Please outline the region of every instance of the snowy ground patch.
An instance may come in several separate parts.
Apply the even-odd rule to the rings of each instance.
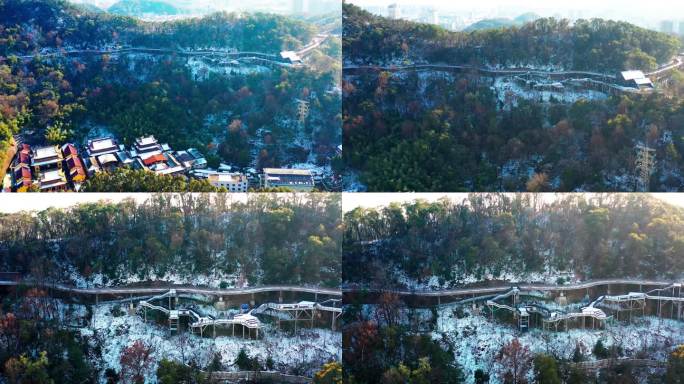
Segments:
[[[153,281],[156,282],[166,282],[177,285],[186,285],[201,286],[215,288],[231,288],[248,286],[247,282],[240,278],[240,273],[225,273],[215,270],[210,274],[184,274],[177,272],[173,272],[157,273],[153,271],[141,276],[128,274],[122,265],[116,276],[126,276],[113,279],[108,279],[100,273],[95,273],[86,278],[78,272],[75,267],[68,265],[63,267],[65,269],[68,281],[78,288],[112,287]]]
[[[124,312],[115,316],[111,311],[116,305],[107,304],[94,307],[91,325],[80,330],[82,335],[92,337],[93,343],[100,343],[102,350],[102,368],[120,369],[119,359],[122,351],[137,340],[142,340],[154,348],[154,360],[169,359],[188,363],[193,360],[201,367],[207,366],[213,358],[215,353],[219,353],[225,370],[237,370],[232,365],[241,349],[245,349],[248,355],[258,357],[264,363],[269,356],[274,360],[276,370],[288,373],[294,368],[299,368],[301,373],[311,375],[325,363],[331,360],[341,361],[342,338],[341,333],[326,329],[301,329],[295,337],[280,331],[265,323],[262,329],[265,335],[262,339],[252,340],[235,337],[219,336],[214,339],[185,333],[173,334],[164,326],[144,321],[140,316]],[[148,382],[155,383],[154,378],[150,376]]]
[[[567,332],[551,332],[533,328],[530,332],[521,333],[511,325],[499,323],[484,316],[465,311],[465,317],[459,318],[455,315],[454,306],[446,306],[439,309],[436,329],[432,334],[435,339],[440,340],[447,339],[455,348],[454,354],[457,362],[462,366],[467,383],[474,383],[474,373],[478,368],[488,372],[493,372],[495,357],[503,345],[517,338],[534,353],[547,353],[562,359],[571,359],[576,345],[581,345],[586,352],[585,357],[589,360],[595,360],[590,351],[599,339],[608,347],[615,345],[622,348],[626,357],[635,357],[637,353],[647,353],[650,359],[665,360],[672,346],[684,343],[684,323],[679,321],[649,317],[637,319],[633,324],[617,323],[602,330],[580,329],[572,329]],[[497,378],[492,376],[492,384],[498,383]]]
[[[566,88],[562,90],[557,91],[529,89],[506,77],[500,77],[495,80],[493,87],[498,96],[499,101],[505,105],[517,105],[518,99],[529,100],[540,100],[548,103],[552,98],[563,103],[574,103],[582,99],[591,100],[603,100],[608,98],[608,94],[592,90],[583,90]]]

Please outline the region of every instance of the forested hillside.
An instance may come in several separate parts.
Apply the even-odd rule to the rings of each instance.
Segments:
[[[339,94],[328,93],[339,70],[339,60],[328,58],[323,51],[316,52],[311,68],[278,68],[271,70],[240,70],[216,73],[209,63],[173,55],[77,55],[60,54],[79,49],[107,50],[130,46],[178,49],[201,49],[212,48],[248,50],[271,54],[304,46],[317,31],[313,24],[269,14],[241,15],[220,13],[201,18],[161,23],[147,23],[130,18],[86,11],[61,0],[8,0],[0,3],[0,134],[0,161],[14,134],[30,132],[35,136],[32,141],[55,143],[83,140],[95,126],[113,134],[126,145],[136,137],[151,134],[178,150],[190,147],[199,148],[215,168],[222,161],[238,166],[280,166],[282,162],[305,162],[313,150],[313,159],[322,161],[340,142]],[[295,125],[296,105],[292,100],[311,96],[311,114],[305,128],[299,131]]]
[[[395,297],[387,295],[383,297],[382,309],[369,310],[356,303],[348,305],[345,312],[346,325],[343,332],[343,341],[345,348],[343,356],[346,377],[349,384],[381,383],[449,383],[457,384],[465,382],[462,368],[453,356],[454,348],[441,340],[436,340],[429,336],[412,331],[401,314],[404,305]]]
[[[349,68],[343,79],[344,162],[369,191],[624,191],[634,191],[637,187],[635,164],[637,145],[645,145],[655,150],[656,164],[647,189],[651,191],[680,191],[684,182],[682,174],[684,143],[684,74],[675,70],[667,80],[657,84],[655,92],[610,92],[572,85],[572,81],[553,84],[536,78],[527,82],[513,77],[490,78],[466,71],[455,73],[444,70],[354,70],[354,64],[397,65],[426,62],[510,67],[533,66],[583,70],[613,74],[625,68],[651,69],[670,60],[681,45],[676,38],[624,23],[602,20],[580,20],[571,25],[567,20],[542,19],[517,27],[462,33],[452,33],[435,26],[377,17],[345,3],[344,59]]]
[[[146,25],[147,30],[151,28],[154,32],[137,35],[132,41],[132,44],[153,47],[170,47],[174,48],[178,46],[192,48],[222,48],[232,47],[241,51],[264,52],[277,53],[284,50],[293,50],[301,47],[309,42],[315,31],[312,26],[303,22],[271,14],[258,13],[245,17],[238,14],[221,12],[210,15],[203,18],[193,18]]]
[[[151,134],[175,148],[200,147],[207,156],[211,165],[217,166],[220,160],[241,167],[253,165],[260,167],[279,166],[285,161],[304,162],[312,149],[293,139],[297,134],[310,138],[322,152],[341,141],[339,107],[340,96],[326,93],[335,78],[331,72],[315,72],[304,69],[277,69],[236,76],[226,76],[201,70],[194,74],[184,59],[170,57],[159,60],[147,58],[111,62],[104,58],[97,58],[85,64],[84,77],[73,76],[78,86],[89,90],[86,104],[88,112],[75,129],[79,136],[85,135],[94,123],[106,126],[127,144],[143,134]],[[297,111],[294,99],[307,97],[313,93],[318,96],[312,103],[312,112],[304,131],[300,132],[294,121]],[[262,143],[260,148],[254,148],[254,140]],[[132,65],[135,70],[135,77],[130,71]]]
[[[504,18],[484,19],[472,24],[463,30],[469,32],[480,30],[503,28],[514,26],[521,26],[527,23],[532,22],[542,17],[532,12],[528,12],[520,15],[514,19]]]
[[[656,149],[656,164],[650,186],[651,191],[680,191],[684,182],[680,170],[684,165],[684,103],[678,95],[684,95],[684,76],[675,73],[665,94],[629,95],[593,99],[583,98],[573,102],[547,101],[519,98],[509,92],[494,90],[474,77],[445,76],[441,74],[377,72],[347,78],[344,83],[343,124],[346,165],[359,172],[361,180],[370,191],[596,191],[633,191],[635,187],[635,146],[641,142]]]
[[[667,204],[649,195],[561,195],[552,202],[540,195],[479,194],[470,196],[462,202],[444,200],[432,203],[417,201],[400,205],[395,203],[380,209],[356,209],[345,214],[343,280],[349,283],[369,283],[387,286],[401,285],[398,279],[424,283],[436,276],[440,286],[457,286],[465,281],[491,279],[530,281],[543,274],[569,273],[581,279],[615,277],[682,278],[682,253],[684,249],[684,209]]]
[[[232,201],[229,195],[167,195],[155,195],[140,205],[130,199],[116,204],[104,202],[78,205],[67,209],[50,209],[38,212],[28,211],[0,216],[0,258],[3,270],[17,272],[50,281],[69,281],[75,277],[68,272],[73,271],[86,280],[112,284],[123,282],[130,277],[140,280],[164,279],[166,273],[184,282],[187,276],[212,276],[226,279],[214,282],[227,288],[242,283],[253,285],[284,284],[338,286],[341,272],[341,211],[340,195],[252,195],[244,202]]]
[[[310,26],[303,22],[272,14],[250,14],[240,17],[236,14],[222,12],[203,17],[159,23],[141,21],[134,18],[103,12],[93,12],[63,0],[4,0],[0,5],[0,24],[5,28],[19,28],[18,36],[25,36],[27,41],[20,41],[15,38],[8,40],[3,55],[10,53],[30,54],[41,48],[70,46],[98,48],[107,43],[145,45],[155,48],[166,47],[177,47],[192,48],[196,47],[235,48],[275,53],[305,45],[314,32]]]
[[[11,54],[28,54],[37,53],[42,48],[57,48],[65,46],[84,47],[95,47],[105,44],[125,41],[138,32],[141,24],[133,18],[118,16],[101,12],[93,12],[84,7],[73,5],[63,0],[4,0],[0,5],[0,25],[3,31],[11,28],[14,33],[10,36],[2,36],[7,44],[0,45],[0,54],[4,56]]]
[[[626,69],[653,69],[660,63],[668,62],[681,46],[681,42],[675,37],[641,28],[627,23],[599,19],[579,20],[572,25],[569,20],[549,18],[539,19],[519,27],[480,30],[472,32],[450,32],[437,26],[400,20],[392,20],[373,15],[345,2],[343,10],[345,62],[379,64],[408,60],[419,62],[436,62],[454,64],[466,64],[514,66],[553,66],[564,69],[584,70],[611,73]]]

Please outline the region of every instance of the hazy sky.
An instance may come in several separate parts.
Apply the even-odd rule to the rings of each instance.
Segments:
[[[141,203],[148,199],[152,194],[146,193],[41,193],[3,193],[0,197],[0,212],[9,213],[24,211],[40,211],[51,207],[60,208],[64,208],[76,205],[82,203],[92,203],[104,200],[116,203],[127,198],[132,198]],[[233,201],[246,201],[248,194],[237,193],[230,196]]]
[[[285,14],[292,13],[294,6],[294,0],[251,0],[247,1],[241,0],[154,0],[167,3],[184,10],[192,12],[204,13],[212,11],[223,10],[230,12],[233,11],[255,11]],[[328,12],[330,8],[336,6],[341,8],[341,0],[324,0],[326,4],[322,4],[322,0],[308,0],[309,7],[309,11],[315,13]],[[74,3],[85,3],[95,5],[105,10],[120,0],[68,0]]]
[[[670,16],[680,14],[684,19],[684,2],[678,2],[670,0],[655,0],[647,1],[625,0],[575,0],[571,1],[545,0],[488,0],[466,1],[442,0],[348,0],[346,1],[361,6],[378,6],[385,7],[393,3],[397,3],[401,6],[427,6],[448,11],[460,11],[478,8],[494,8],[498,7],[509,8],[517,8],[523,11],[527,9],[544,9],[561,11],[582,9],[587,11],[596,10],[612,10],[618,13],[629,11],[637,14],[652,10],[657,14]]]
[[[461,201],[469,196],[467,193],[374,193],[366,193],[362,194],[354,193],[347,193],[343,195],[343,211],[346,212],[354,209],[358,207],[373,208],[387,205],[392,202],[407,202],[419,199],[423,199],[429,201],[436,201],[444,197],[447,197],[454,201]],[[650,194],[653,196],[674,205],[684,207],[684,193],[666,193],[662,194]],[[564,194],[556,194],[548,193],[542,195],[551,202]]]
[[[11,213],[26,210],[35,210],[39,211],[52,207],[62,208],[72,206],[81,203],[90,203],[102,200],[108,200],[114,202],[118,202],[126,198],[133,198],[141,202],[148,198],[149,194],[133,193],[51,193],[47,194],[41,193],[3,193],[0,199],[0,212]]]
[[[364,7],[374,6],[385,8],[390,4],[396,3],[403,7],[432,7],[441,12],[450,12],[467,13],[474,11],[497,9],[509,11],[514,14],[520,14],[530,11],[538,13],[542,16],[552,16],[556,14],[568,15],[569,11],[575,11],[579,10],[583,12],[582,17],[609,17],[613,19],[673,19],[677,20],[684,19],[684,2],[680,1],[664,0],[639,1],[633,0],[575,0],[569,1],[547,0],[479,0],[475,1],[433,0],[346,0],[349,2]]]

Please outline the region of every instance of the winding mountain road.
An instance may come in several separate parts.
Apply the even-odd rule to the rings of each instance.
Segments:
[[[338,289],[319,287],[309,287],[285,285],[266,286],[245,288],[233,288],[227,289],[207,288],[169,284],[165,286],[145,287],[114,287],[92,288],[79,288],[65,284],[53,283],[44,283],[31,280],[22,280],[16,281],[4,280],[0,280],[0,286],[30,286],[56,290],[69,293],[89,295],[149,295],[162,294],[169,291],[169,289],[175,289],[177,293],[213,296],[232,296],[262,293],[290,292],[297,293],[319,294],[340,297],[342,296],[342,291]]]
[[[216,57],[230,59],[253,58],[269,61],[281,65],[289,64],[283,57],[275,53],[270,53],[246,51],[196,50],[188,50],[164,48],[130,47],[123,48],[98,50],[100,49],[75,49],[67,50],[63,49],[55,50],[49,50],[41,53],[29,55],[18,55],[17,57],[23,60],[28,60],[32,59],[37,55],[44,58],[51,57],[91,55],[96,56],[138,53],[143,54],[172,55],[176,55],[190,57]],[[313,38],[311,42],[297,51],[293,51],[298,57],[302,58],[307,56],[326,41],[331,36],[328,34],[318,34]]]
[[[289,375],[277,372],[242,371],[236,372],[211,372],[209,375],[209,379],[213,382],[225,381],[234,382],[252,382],[258,380],[270,381],[275,382],[293,384],[306,384],[314,382],[312,378],[301,376]]]
[[[642,279],[598,279],[575,284],[559,285],[527,283],[510,283],[489,287],[460,288],[439,290],[420,290],[398,289],[368,288],[353,286],[350,285],[343,287],[343,292],[348,293],[364,292],[377,294],[384,293],[392,293],[402,296],[422,297],[433,298],[455,296],[462,296],[478,294],[491,294],[502,293],[510,290],[512,286],[527,291],[568,291],[593,288],[602,286],[615,285],[631,285],[654,286],[662,287],[676,284],[671,281],[652,280]]]
[[[427,290],[393,289],[345,285],[342,289],[283,285],[222,289],[169,284],[161,286],[80,288],[61,283],[47,283],[30,280],[0,280],[0,286],[28,286],[46,288],[71,293],[89,295],[151,295],[162,294],[172,289],[181,294],[192,294],[212,296],[233,296],[266,293],[288,292],[327,295],[337,297],[342,297],[343,293],[368,293],[372,294],[393,293],[402,296],[432,298],[503,293],[514,287],[524,291],[562,292],[614,285],[638,285],[652,287],[667,287],[678,283],[671,281],[640,279],[602,279],[592,280],[580,283],[562,285],[527,283],[509,283],[488,287],[459,288],[438,290]]]
[[[647,77],[657,77],[664,73],[668,72],[674,69],[684,66],[684,54],[680,54],[669,64],[661,67],[653,71],[646,74]]]
[[[604,74],[596,72],[584,71],[544,71],[526,68],[496,69],[477,67],[469,65],[424,64],[416,64],[418,65],[395,66],[350,65],[344,66],[343,71],[368,70],[379,70],[393,72],[431,70],[445,70],[476,71],[482,75],[497,76],[527,75],[528,74],[543,76],[565,76],[588,77],[595,77],[616,79],[615,75]]]
[[[503,76],[530,75],[563,78],[588,78],[610,80],[617,81],[617,76],[613,74],[608,74],[589,71],[546,71],[529,68],[494,69],[467,65],[427,64],[417,64],[415,65],[391,65],[387,66],[363,65],[345,65],[342,71],[349,73],[360,71],[386,71],[393,72],[416,71],[428,70],[447,71],[475,71],[481,75],[494,77]],[[674,69],[684,66],[684,54],[680,54],[674,58],[671,62],[651,72],[644,74],[648,77],[657,77]]]
[[[586,371],[596,371],[601,369],[610,368],[621,364],[625,364],[631,367],[662,369],[667,368],[667,361],[662,361],[646,359],[637,359],[622,358],[618,359],[605,359],[592,361],[588,361],[576,363],[571,363],[570,365]]]

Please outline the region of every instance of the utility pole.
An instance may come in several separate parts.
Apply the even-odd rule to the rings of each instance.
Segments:
[[[650,178],[653,173],[656,164],[655,153],[655,149],[640,144],[636,146],[637,158],[635,163],[636,171],[636,192],[648,192],[650,184]]]
[[[309,102],[305,100],[298,99],[296,102],[297,104],[297,113],[299,122],[301,127],[303,128],[305,124],[307,118],[308,118],[310,110],[309,106]]]

